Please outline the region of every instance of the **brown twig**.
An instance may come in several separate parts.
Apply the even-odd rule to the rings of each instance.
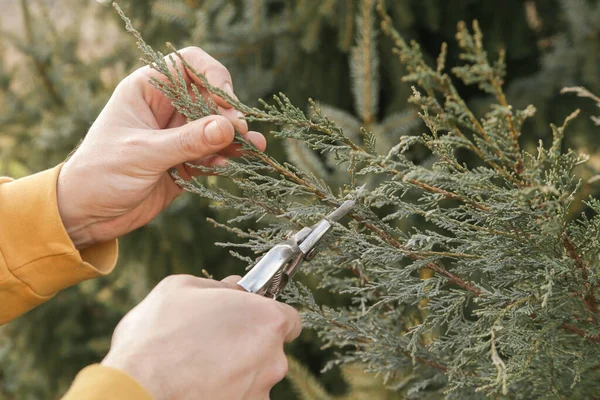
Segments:
[[[563,236],[563,243],[568,254],[575,262],[576,267],[581,270],[582,280],[587,292],[584,297],[584,304],[585,308],[596,316],[599,316],[598,304],[595,297],[594,286],[589,283],[589,271],[583,260],[577,251],[568,234],[564,233]],[[595,320],[594,323],[598,324]]]
[[[479,203],[475,200],[469,199],[455,193],[447,191],[443,189],[412,179],[405,180],[412,184],[430,192],[437,193],[444,195],[448,199],[453,199],[458,200],[465,203],[470,204],[479,209],[483,211],[490,211],[488,207]]]
[[[597,336],[591,335],[586,331],[572,324],[565,322],[561,325],[561,328],[576,334],[580,336],[593,343],[600,343],[600,336]]]

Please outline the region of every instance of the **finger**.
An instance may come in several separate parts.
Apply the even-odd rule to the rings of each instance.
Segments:
[[[228,120],[221,116],[211,116],[187,123],[181,127],[154,131],[150,140],[152,141],[151,149],[154,153],[153,159],[148,159],[148,165],[155,166],[163,171],[171,167],[188,161],[197,160],[216,153],[224,149],[232,143],[234,136],[234,128]]]
[[[242,277],[238,275],[231,275],[221,280],[221,282],[229,283],[233,283],[237,284],[238,281],[242,279]]]
[[[218,173],[212,168],[217,167],[222,167],[228,164],[228,158],[221,155],[211,155],[195,161],[183,164],[182,168],[180,168],[184,170],[184,174],[180,172],[180,176],[185,180],[189,180],[192,177],[199,176],[203,176],[218,175]]]
[[[267,144],[265,136],[262,133],[254,131],[249,131],[244,137],[246,140],[250,142],[261,151],[265,151]]]
[[[233,109],[221,109],[220,111],[222,116],[226,117],[239,132],[244,136],[248,133],[248,126],[245,120],[239,118],[244,115],[238,111]],[[167,123],[161,128],[167,128],[167,129],[180,127],[188,123],[188,119],[183,115],[177,112],[171,116],[171,117]]]
[[[219,174],[209,169],[213,167],[221,167],[227,165],[228,161],[228,157],[239,157],[244,154],[240,150],[242,145],[236,144],[231,144],[217,154],[215,155],[211,155],[176,166],[179,176],[184,180],[189,180],[193,177],[198,176],[204,176],[217,175]],[[244,137],[262,152],[266,149],[266,139],[260,132],[249,131]],[[180,194],[180,190],[177,190],[175,197]],[[193,167],[198,165],[198,168]]]
[[[144,66],[136,71],[120,85],[120,93],[125,96],[132,96],[141,95],[156,119],[160,127],[165,127],[175,112],[170,100],[152,84],[151,80],[155,79],[161,82],[168,82],[168,77],[148,66]],[[177,52],[195,70],[206,77],[207,81],[213,86],[223,90],[233,97],[237,99],[233,91],[233,85],[230,73],[222,64],[198,47],[188,47]],[[193,83],[202,86],[202,80],[191,71],[184,67],[183,62],[177,54],[171,53],[164,58],[171,75],[177,79],[179,71],[187,87]],[[224,109],[230,109],[231,105],[219,96],[209,93],[208,95],[216,104]]]
[[[248,124],[244,118],[244,114],[237,110],[233,108],[228,108],[218,107],[218,114],[223,116],[230,120],[234,127],[244,136],[248,131]],[[178,112],[175,112],[164,126],[160,126],[163,128],[173,128],[181,126],[188,122],[188,120],[185,116]]]
[[[238,111],[234,109],[220,109],[220,115],[226,117],[239,132],[243,135],[247,134],[248,130],[247,122],[243,118],[243,114]],[[162,128],[167,128],[167,129],[179,127],[187,123],[188,123],[188,119],[183,115],[177,112],[175,112],[168,121]]]
[[[165,286],[172,290],[177,291],[183,287],[206,288],[221,288],[222,284],[218,281],[212,279],[208,279],[199,277],[189,274],[176,274],[165,277],[157,286]]]
[[[165,127],[166,129],[175,128],[185,125],[188,121],[187,117],[186,117],[178,112],[175,112],[170,119],[166,124],[166,125],[162,126],[163,130]]]
[[[236,284],[241,278],[240,276],[230,276],[220,281],[217,280],[199,277],[187,274],[180,274],[176,275],[172,275],[164,279],[166,281],[172,286],[179,287],[189,286],[201,289],[225,289],[245,290]]]
[[[247,141],[251,143],[262,152],[266,149],[266,140],[264,136],[258,132],[250,131],[243,136]],[[234,143],[221,151],[218,154],[228,157],[241,157],[244,153],[241,144]]]
[[[225,278],[220,281],[225,284],[229,287],[229,288],[237,290],[245,291],[246,290],[237,284],[242,278],[241,276],[237,275],[233,275]]]
[[[242,146],[241,144],[235,143],[220,151],[218,154],[221,155],[225,157],[232,158],[239,157],[243,155]]]
[[[164,58],[169,66],[170,72],[174,73],[178,70],[181,72],[186,84],[194,83],[202,87],[204,86],[201,78],[190,69],[185,67],[182,59],[195,71],[199,74],[204,76],[210,85],[223,90],[236,100],[237,98],[234,93],[232,79],[230,74],[226,67],[203,50],[198,47],[191,46],[177,51],[179,55],[172,53]],[[210,93],[209,95],[216,104],[224,108],[231,108],[230,104],[220,96]],[[156,72],[156,75],[150,75],[160,79],[167,79],[151,68],[150,73]],[[175,65],[171,62],[171,58],[175,61]]]
[[[300,334],[302,330],[302,322],[301,317],[297,310],[290,306],[286,304],[278,302],[275,302],[276,305],[285,316],[285,324],[284,329],[285,333],[284,342],[288,343],[292,341],[297,338]]]
[[[234,93],[232,80],[229,71],[222,64],[198,47],[188,47],[178,52],[183,59],[195,70],[200,74],[205,76],[209,84],[223,90],[236,100],[237,98]],[[231,105],[224,99],[216,95],[211,93],[209,97],[219,106],[226,108],[231,108]],[[194,73],[186,68],[186,74],[192,81],[203,87],[203,81]]]
[[[225,289],[244,290],[234,283],[227,281],[220,281],[212,279],[202,278],[197,278],[199,279],[196,283],[197,288],[210,289]]]
[[[267,145],[265,137],[261,133],[253,131],[249,131],[247,134],[243,135],[246,140],[254,145],[258,150],[263,151],[265,150]],[[218,153],[228,157],[241,157],[244,153],[242,150],[242,145],[238,144],[232,144]]]
[[[222,115],[228,118],[240,133],[246,133],[248,129],[248,125],[246,120],[244,114],[233,107],[227,102],[225,107],[217,105],[217,114]],[[211,98],[212,94],[205,88],[200,86],[196,82],[191,83],[197,88],[203,99],[207,99]],[[190,94],[195,100],[196,96],[194,92],[190,89]],[[232,96],[237,100],[237,96]],[[216,97],[219,99],[221,97]]]
[[[224,116],[229,119],[236,129],[242,134],[246,134],[248,131],[248,126],[247,122],[244,118],[243,113],[233,108],[227,108],[219,107],[219,112]]]
[[[186,163],[183,168],[179,171],[180,175],[183,179],[188,180],[194,176],[211,175],[215,174],[214,172],[205,170],[205,168],[217,167],[225,166],[228,161],[228,157],[239,157],[244,154],[241,150],[242,146],[234,143],[222,150],[216,155],[212,155]],[[261,133],[250,131],[245,136],[245,138],[261,151],[264,151],[266,147],[266,140]],[[194,168],[194,165],[204,168]]]

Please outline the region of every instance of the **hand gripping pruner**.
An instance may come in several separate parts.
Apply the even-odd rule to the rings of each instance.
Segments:
[[[347,200],[338,208],[310,227],[305,227],[294,233],[286,240],[276,245],[268,251],[238,283],[243,288],[247,291],[275,299],[284,288],[304,260],[309,261],[313,258],[316,252],[316,248],[322,239],[332,228],[334,223],[346,215],[355,204],[356,200]]]

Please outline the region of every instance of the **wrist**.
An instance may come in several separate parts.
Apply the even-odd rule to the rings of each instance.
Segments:
[[[73,243],[78,250],[82,250],[93,245],[95,242],[84,219],[78,211],[79,207],[74,203],[77,198],[77,194],[71,191],[67,176],[68,165],[66,163],[61,169],[58,176],[57,185],[57,201],[59,214],[64,228]]]

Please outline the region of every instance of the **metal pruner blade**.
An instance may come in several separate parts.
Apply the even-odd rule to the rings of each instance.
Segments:
[[[347,200],[339,207],[312,226],[303,228],[284,241],[276,245],[267,252],[237,284],[247,291],[275,299],[285,287],[304,260],[310,261],[316,253],[316,249],[323,238],[332,228],[334,224],[343,218],[352,208],[356,204],[356,200]],[[357,193],[357,198],[364,188],[363,185]]]

